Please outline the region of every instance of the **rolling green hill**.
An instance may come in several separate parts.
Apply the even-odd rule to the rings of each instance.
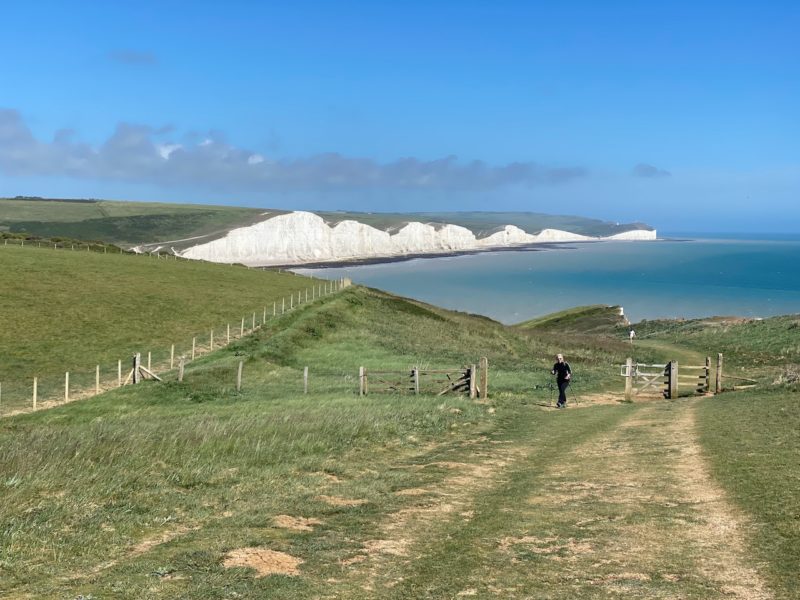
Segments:
[[[224,236],[230,229],[251,225],[272,215],[285,214],[287,210],[244,208],[240,207],[69,199],[17,198],[0,198],[0,230],[51,238],[56,237],[102,241],[123,245],[156,244],[170,241],[177,249]],[[648,228],[642,223],[621,224],[574,216],[564,216],[525,212],[484,212],[384,213],[324,211],[316,213],[332,224],[347,219],[355,220],[385,230],[397,229],[409,221],[456,224],[468,228],[480,238],[505,225],[514,224],[532,234],[548,227],[591,236],[605,236],[633,229]]]
[[[49,410],[0,420],[0,516],[5,534],[0,541],[0,594],[7,598],[52,597],[308,598],[312,597],[387,598],[491,596],[573,598],[618,598],[619,594],[697,599],[723,596],[734,586],[780,599],[792,599],[798,563],[797,496],[800,413],[786,386],[716,399],[626,404],[602,403],[602,392],[620,385],[609,366],[625,354],[625,341],[571,329],[570,335],[583,341],[565,348],[584,374],[585,398],[568,411],[552,411],[534,386],[557,342],[545,332],[523,334],[487,319],[459,314],[363,288],[351,288],[272,320],[262,329],[190,364],[183,382],[147,383]],[[490,359],[490,398],[474,402],[463,396],[378,392],[380,377],[374,376],[370,395],[359,398],[357,370],[468,365],[482,354]],[[242,391],[233,385],[239,360],[245,365]],[[715,486],[723,486],[737,511],[718,499]],[[303,394],[303,366],[309,366],[309,395]],[[694,462],[701,447],[710,467]]]

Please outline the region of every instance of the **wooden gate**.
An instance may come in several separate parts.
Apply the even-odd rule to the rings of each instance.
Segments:
[[[371,391],[377,393],[420,394],[420,393],[440,395],[451,393],[468,393],[471,398],[486,398],[488,394],[488,360],[483,356],[479,364],[449,369],[421,369],[417,367],[407,370],[382,370],[359,367],[359,396],[367,395]]]
[[[659,395],[666,398],[670,397],[671,363],[661,364],[642,364],[634,363],[632,359],[628,358],[625,365],[621,367],[621,375],[625,377],[625,400],[631,400],[635,397],[642,395]]]

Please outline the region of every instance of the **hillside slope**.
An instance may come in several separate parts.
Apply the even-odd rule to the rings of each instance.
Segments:
[[[797,509],[797,408],[778,387],[751,399],[735,394],[728,400],[600,404],[589,394],[620,385],[612,364],[625,354],[627,342],[574,329],[565,349],[583,377],[566,412],[547,409],[546,393],[533,388],[546,375],[557,340],[545,332],[521,333],[484,318],[453,312],[363,288],[350,288],[270,321],[265,328],[189,365],[184,382],[147,383],[51,410],[0,420],[0,518],[6,529],[0,544],[0,596],[11,597],[335,598],[491,597],[572,599],[578,597],[793,598],[800,534],[791,524]],[[462,396],[379,392],[377,376],[367,397],[358,397],[358,365],[372,370],[447,367],[473,363],[482,354],[490,360],[490,398],[474,402]],[[779,413],[768,436],[761,431],[732,449],[718,446],[720,428],[742,427],[744,410],[756,421],[769,406]],[[760,490],[758,507],[746,502],[737,489]],[[243,361],[243,388],[235,390],[238,362]],[[309,395],[303,394],[303,367],[309,366]],[[702,409],[711,401],[716,414],[708,419]]]

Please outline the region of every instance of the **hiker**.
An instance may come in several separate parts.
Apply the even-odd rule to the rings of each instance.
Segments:
[[[629,335],[630,343],[633,344],[634,339],[636,336],[635,332],[632,328],[629,332]]]
[[[556,376],[556,380],[559,392],[557,408],[564,408],[566,404],[566,390],[569,385],[571,377],[571,369],[569,365],[564,359],[563,354],[557,354],[557,361],[554,365],[551,373]]]

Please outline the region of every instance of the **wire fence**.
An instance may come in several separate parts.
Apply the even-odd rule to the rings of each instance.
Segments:
[[[350,279],[343,278],[336,280],[313,280],[313,285],[283,297],[231,321],[177,341],[167,347],[159,346],[139,351],[142,366],[151,372],[160,374],[169,373],[171,379],[179,378],[182,364],[184,371],[194,361],[203,356],[243,338],[290,311],[335,293],[351,285]],[[47,372],[24,380],[8,378],[0,381],[0,417],[39,410],[90,397],[130,383],[133,360],[131,354],[112,361],[103,361],[93,367],[55,373]],[[12,364],[8,372],[14,372]]]

